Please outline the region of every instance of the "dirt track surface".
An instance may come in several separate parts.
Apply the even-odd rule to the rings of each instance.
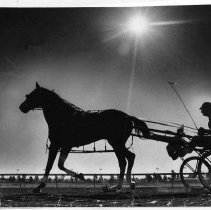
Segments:
[[[198,207],[205,206],[211,206],[211,193],[205,190],[200,190],[200,189],[188,192],[183,189],[183,190],[160,189],[160,190],[153,188],[146,188],[148,189],[141,188],[135,189],[134,194],[131,190],[126,189],[119,193],[113,192],[105,192],[101,189],[83,189],[79,188],[69,189],[56,189],[46,188],[42,193],[36,194],[31,193],[31,189],[1,189],[2,196],[1,197],[1,206],[4,207],[136,207],[140,206],[145,207],[177,207],[194,206]]]

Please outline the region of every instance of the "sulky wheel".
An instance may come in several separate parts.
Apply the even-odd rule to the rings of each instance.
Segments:
[[[209,153],[205,153],[201,158],[201,161],[199,162],[198,169],[199,178],[204,187],[210,190],[211,190],[211,152],[207,152]]]
[[[180,168],[180,177],[183,184],[186,188],[191,189],[202,187],[202,185],[199,179],[198,172],[198,166],[200,161],[200,157],[196,156],[192,156],[194,157],[190,157],[184,160]]]

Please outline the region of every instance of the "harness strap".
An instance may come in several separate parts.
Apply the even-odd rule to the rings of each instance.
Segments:
[[[131,148],[133,144],[133,140],[134,136],[132,134],[131,137],[132,135],[132,140],[130,146],[126,149],[130,149]],[[135,129],[135,125],[133,121],[132,122],[134,130]]]
[[[130,145],[127,149],[130,149],[132,147],[133,143],[133,135],[131,135],[132,137],[132,141]]]
[[[47,151],[49,148],[48,144],[49,138],[47,138],[46,145],[46,154],[47,152]]]

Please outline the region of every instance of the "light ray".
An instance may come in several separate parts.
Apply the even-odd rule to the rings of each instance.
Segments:
[[[163,26],[168,25],[166,26],[171,25],[175,25],[184,24],[191,23],[194,21],[192,20],[184,20],[180,21],[167,21],[153,22],[149,23],[150,26]]]
[[[136,62],[137,54],[138,42],[138,38],[136,34],[135,41],[134,52],[132,64],[132,69],[131,71],[129,84],[128,95],[127,99],[126,112],[129,113],[131,105],[132,99],[132,95],[134,83],[135,78]]]
[[[120,37],[126,33],[127,33],[127,30],[123,30],[119,32],[110,36],[110,37],[104,39],[102,42],[107,42]]]
[[[161,21],[151,22],[145,15],[141,14],[138,13],[138,14],[130,18],[129,21],[124,24],[120,23],[116,25],[114,29],[112,34],[105,39],[104,38],[103,42],[107,42],[118,38],[122,38],[124,34],[134,34],[133,38],[133,40],[135,36],[134,45],[133,58],[131,71],[130,74],[129,84],[128,91],[126,107],[126,112],[129,112],[131,107],[133,90],[135,79],[136,64],[138,49],[138,44],[140,40],[139,38],[143,37],[143,35],[147,32],[153,32],[153,27],[176,25],[187,24],[195,22],[197,20],[183,20]],[[116,29],[118,28],[119,30]]]
[[[142,17],[139,19],[141,17],[135,16],[134,17],[130,19],[126,26],[126,24],[119,24],[119,28],[124,28],[124,30],[122,30],[119,32],[115,33],[109,37],[103,40],[103,42],[106,42],[120,37],[124,35],[125,34],[132,32],[132,33],[140,35],[140,36],[148,30],[150,26],[161,26],[178,25],[192,23],[196,21],[197,20],[189,20],[171,21],[163,21],[153,22],[149,22],[146,18]]]

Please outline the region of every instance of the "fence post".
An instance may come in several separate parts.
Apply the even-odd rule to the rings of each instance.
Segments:
[[[96,187],[96,175],[92,175],[95,177],[93,177],[94,183],[94,190]]]
[[[70,187],[71,189],[72,181],[72,177],[70,175]]]
[[[172,188],[174,187],[174,183],[176,176],[176,172],[175,174],[174,170],[171,171],[172,175]]]
[[[57,175],[55,175],[56,188],[58,189],[58,184]]]
[[[21,178],[19,174],[18,178],[20,189],[21,187]]]
[[[1,202],[2,197],[2,193],[0,193],[0,208],[2,205],[2,200]]]

